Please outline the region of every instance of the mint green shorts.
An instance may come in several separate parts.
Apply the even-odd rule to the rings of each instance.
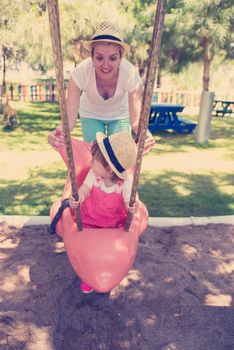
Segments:
[[[122,119],[110,121],[87,118],[81,117],[80,119],[81,123],[81,127],[84,141],[89,142],[96,140],[96,134],[97,132],[101,132],[107,135],[108,136],[117,132],[122,131],[126,131],[130,133],[131,133],[130,119]]]

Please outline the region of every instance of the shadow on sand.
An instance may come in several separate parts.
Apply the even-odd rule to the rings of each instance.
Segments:
[[[35,226],[20,228],[10,227],[2,222],[1,227],[2,234],[0,250],[2,261],[1,283],[0,348],[8,350],[33,349],[54,350],[118,350],[122,349],[139,350],[233,350],[234,338],[233,265],[233,226],[227,225],[188,226],[181,227],[159,228],[149,227],[141,239],[136,261],[128,276],[111,293],[83,295],[80,290],[80,281],[71,268],[59,237],[48,235],[46,226]]]

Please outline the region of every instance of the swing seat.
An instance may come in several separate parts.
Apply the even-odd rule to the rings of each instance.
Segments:
[[[77,224],[73,221],[69,207],[65,209],[56,226],[56,231],[63,239],[68,258],[74,270],[79,277],[96,291],[102,293],[111,291],[117,285],[118,285],[127,274],[134,262],[137,250],[138,241],[140,236],[147,227],[148,219],[148,213],[146,208],[142,202],[140,202],[136,212],[135,212],[128,232],[124,231],[124,227],[114,228],[85,228],[81,231],[77,231]],[[90,144],[72,139],[72,145],[78,185],[81,186],[90,168],[91,162]],[[68,178],[63,193],[62,199],[69,197],[71,186],[69,176]],[[52,221],[58,210],[61,204],[61,199],[52,206],[50,215]],[[60,153],[66,165],[68,164],[66,152],[65,148],[61,148]]]

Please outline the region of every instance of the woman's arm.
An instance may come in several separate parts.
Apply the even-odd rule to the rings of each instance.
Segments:
[[[142,94],[143,89],[142,85],[139,85],[139,87],[129,94],[129,110],[131,125],[132,129],[135,134],[137,134],[139,121],[140,117],[141,108]],[[144,150],[144,154],[148,153],[154,145],[155,141],[152,135],[148,129],[147,134],[145,140]]]
[[[137,133],[140,115],[141,108],[142,92],[143,88],[141,84],[139,84],[139,86],[133,91],[128,93],[129,105],[129,111],[130,119],[132,130],[136,133]]]
[[[77,86],[75,82],[74,82],[72,78],[69,79],[71,80],[69,80],[66,92],[66,106],[69,125],[71,131],[75,126],[80,104],[80,99],[81,91]]]
[[[79,109],[81,92],[80,90],[75,83],[71,77],[70,79],[67,86],[66,95],[66,107],[68,119],[69,127],[70,131],[75,127],[76,123],[76,121]],[[62,147],[64,146],[64,136],[61,123],[60,123],[53,132],[49,133],[48,138],[48,143],[57,151]]]

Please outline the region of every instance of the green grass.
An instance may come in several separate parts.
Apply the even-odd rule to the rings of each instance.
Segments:
[[[28,150],[44,150],[48,149],[47,138],[48,133],[54,129],[59,123],[60,117],[59,106],[57,103],[37,102],[10,102],[17,110],[20,121],[20,125],[11,130],[5,127],[0,128],[0,136],[1,142],[0,147],[0,151],[4,151],[4,149],[21,151]],[[73,135],[78,136],[82,136],[80,131],[77,127]]]
[[[157,141],[157,147],[154,148],[152,152],[156,154],[160,153],[161,154],[183,152],[187,152],[191,151],[195,149],[211,149],[216,148],[217,150],[220,148],[226,148],[230,151],[234,151],[234,144],[233,140],[234,130],[234,117],[229,117],[219,118],[215,117],[217,118],[212,118],[211,126],[211,130],[208,144],[200,145],[195,142],[195,138],[192,134],[183,135],[177,134],[170,132],[159,132],[155,137]],[[187,119],[197,122],[197,116],[191,115],[182,115]]]
[[[142,171],[139,187],[139,194],[142,201],[147,205],[150,216],[177,216],[198,216],[229,215],[234,214],[234,206],[233,197],[234,193],[233,162],[234,145],[232,139],[234,128],[234,118],[227,117],[223,118],[213,118],[211,136],[208,145],[202,146],[196,144],[193,135],[178,135],[170,133],[162,133],[155,135],[156,143],[153,149],[148,156],[152,164],[160,165],[166,159],[168,165],[178,160],[178,166],[171,170],[167,170],[167,164],[162,168],[153,167],[149,171]],[[0,213],[4,215],[48,215],[52,203],[61,196],[67,173],[63,162],[56,161],[48,165],[37,167],[31,167],[23,178],[15,177],[7,179],[0,175]],[[12,103],[18,112],[21,124],[12,130],[0,126],[0,152],[11,151],[21,152],[32,151],[45,151],[50,149],[47,143],[47,136],[49,131],[53,130],[60,120],[59,107],[57,103],[23,102]],[[192,164],[196,153],[197,161],[200,157],[204,160],[204,155],[208,157],[212,156],[212,166],[208,168],[191,170],[180,168],[181,155],[189,155]],[[81,137],[79,125],[73,133],[73,137]],[[195,116],[185,116],[194,120]],[[223,164],[228,167],[222,169]],[[220,161],[224,162],[219,166]]]
[[[150,216],[182,217],[193,216],[209,216],[234,215],[233,187],[234,185],[233,176],[224,173],[214,176],[211,174],[189,174],[182,172],[170,172],[166,171],[157,176],[151,172],[147,174],[143,172],[140,183],[139,190],[139,195],[142,201],[148,204],[148,208]]]
[[[1,191],[0,212],[6,215],[48,215],[50,206],[58,199],[58,195],[61,193],[64,186],[67,173],[65,169],[61,169],[59,164],[54,163],[52,169],[47,168],[43,169],[35,168],[29,172],[28,176],[26,179],[19,181],[15,180],[1,181]]]

